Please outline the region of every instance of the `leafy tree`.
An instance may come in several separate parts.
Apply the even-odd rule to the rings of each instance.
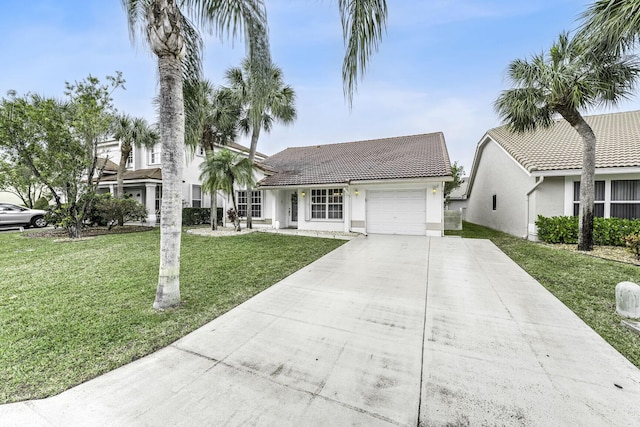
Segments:
[[[204,149],[206,155],[213,151],[216,146],[224,146],[234,141],[237,135],[237,130],[241,112],[240,105],[233,96],[230,89],[222,87],[215,89],[212,83],[207,80],[187,80],[184,85],[185,119],[186,123],[185,130],[185,144],[195,150],[200,146]],[[217,228],[217,193],[210,193],[211,201],[211,227],[213,231]]]
[[[253,75],[258,79],[271,61],[268,43],[266,13],[263,0],[220,0],[216,1],[194,0],[121,0],[127,14],[131,36],[135,34],[137,29],[144,33],[152,52],[157,56],[160,86],[160,121],[162,152],[163,184],[159,280],[154,307],[158,309],[176,306],[180,301],[179,275],[180,271],[181,216],[181,191],[184,148],[184,120],[183,77],[199,78],[201,63],[200,57],[202,42],[197,27],[214,30],[219,36],[236,35],[243,29]],[[386,23],[387,9],[385,0],[362,0],[356,1],[338,0],[346,48],[342,71],[345,92],[351,104],[352,95],[357,86],[357,79],[365,69],[370,56],[377,47]]]
[[[124,83],[119,72],[116,77],[107,77],[109,84],[101,84],[99,80],[91,76],[79,82],[66,83],[66,93],[69,99],[65,102],[32,94],[19,97],[14,93],[0,102],[0,144],[10,163],[23,165],[28,168],[37,181],[46,187],[54,199],[57,209],[64,218],[63,222],[71,238],[80,237],[83,221],[91,207],[94,193],[102,174],[102,170],[97,161],[97,145],[107,134],[114,109],[111,100],[111,92]]]
[[[444,197],[448,204],[450,194],[452,191],[460,187],[463,181],[462,179],[465,173],[463,165],[459,165],[456,160],[451,167],[453,179],[452,181],[445,182],[444,189]]]
[[[126,114],[120,114],[114,118],[113,127],[113,137],[120,141],[120,157],[117,174],[117,182],[116,197],[124,197],[123,178],[126,168],[126,163],[134,147],[153,147],[159,140],[159,135],[153,127],[149,126],[145,119],[141,118],[132,118]],[[124,224],[119,223],[120,226]]]
[[[45,188],[37,179],[29,167],[19,163],[14,163],[8,160],[3,160],[0,156],[0,190],[9,192],[19,197],[23,204],[30,208],[34,208],[37,201],[45,197],[47,192]]]
[[[233,94],[242,107],[242,116],[238,122],[243,133],[251,137],[250,149],[248,158],[252,165],[254,162],[257,145],[261,130],[269,133],[275,121],[286,125],[290,124],[296,119],[295,100],[295,93],[291,86],[285,85],[282,70],[274,64],[270,64],[263,79],[252,76],[251,64],[249,60],[245,60],[241,67],[230,68],[226,74],[226,78]],[[251,208],[248,208],[246,214],[247,228],[252,228]],[[247,187],[247,197],[250,201],[251,188]]]
[[[200,165],[201,171],[200,178],[202,182],[203,189],[214,194],[217,190],[221,190],[231,195],[234,211],[238,213],[234,189],[234,184],[241,186],[250,186],[254,184],[253,179],[253,166],[248,158],[242,157],[233,153],[227,149],[223,149],[217,152],[212,151],[208,153],[205,161]],[[240,224],[239,217],[235,216],[234,225],[236,230],[240,232]]]
[[[530,61],[517,59],[509,65],[508,74],[514,88],[502,92],[495,102],[496,111],[512,130],[518,132],[532,131],[540,127],[545,128],[552,125],[554,115],[559,114],[576,130],[583,140],[583,162],[580,191],[580,229],[578,250],[588,251],[593,249],[594,186],[596,138],[590,126],[584,119],[580,111],[601,104],[613,104],[628,96],[640,71],[637,61],[633,58],[622,58],[614,54],[602,54],[597,57],[588,53],[587,47],[583,39],[570,40],[567,34],[563,32],[547,54],[543,53],[532,57]]]

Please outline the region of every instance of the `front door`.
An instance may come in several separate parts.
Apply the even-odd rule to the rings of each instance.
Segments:
[[[297,192],[295,192],[291,194],[291,201],[290,216],[290,220],[292,224],[293,225],[297,223],[298,219],[298,196]]]

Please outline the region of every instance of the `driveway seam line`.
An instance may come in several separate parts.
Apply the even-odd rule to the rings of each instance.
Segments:
[[[426,272],[426,279],[424,301],[423,333],[422,338],[421,360],[420,377],[420,385],[418,407],[418,414],[416,422],[416,426],[420,426],[421,411],[423,395],[424,368],[425,350],[426,327],[427,311],[427,300],[429,280],[430,251],[431,242],[431,238],[428,238],[427,252],[426,255],[428,257],[427,261]]]

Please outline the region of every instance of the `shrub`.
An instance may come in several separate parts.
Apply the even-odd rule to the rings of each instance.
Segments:
[[[630,252],[634,254],[636,258],[640,258],[640,234],[631,234],[629,235],[624,237],[624,241]]]
[[[41,197],[34,203],[33,208],[33,209],[37,209],[46,210],[49,206],[49,200],[45,197]]]
[[[598,217],[594,219],[594,244],[600,246],[625,246],[625,236],[632,234],[640,234],[640,219],[631,220],[618,218],[600,218]],[[574,244],[578,242],[578,217],[547,217],[539,216],[536,222],[538,229],[538,238],[543,241],[549,243],[559,243]]]
[[[110,229],[116,224],[123,224],[129,221],[144,221],[147,217],[147,211],[144,205],[129,197],[119,198],[115,198],[107,193],[96,198],[94,205],[94,214],[99,218],[98,223],[105,223]]]
[[[563,216],[549,217],[538,216],[536,223],[538,230],[538,238],[543,241],[549,243],[562,243],[573,244],[578,242],[578,217],[567,217]]]
[[[205,224],[210,224],[210,208],[198,208],[188,207],[182,209],[182,222],[183,226],[189,226]]]

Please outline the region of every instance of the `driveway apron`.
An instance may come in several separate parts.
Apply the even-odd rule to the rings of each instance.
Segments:
[[[48,399],[0,406],[0,425],[219,425],[314,426],[337,425],[387,426],[448,425],[636,425],[640,419],[640,372],[488,240],[371,235],[353,240],[208,324],[158,352]]]

